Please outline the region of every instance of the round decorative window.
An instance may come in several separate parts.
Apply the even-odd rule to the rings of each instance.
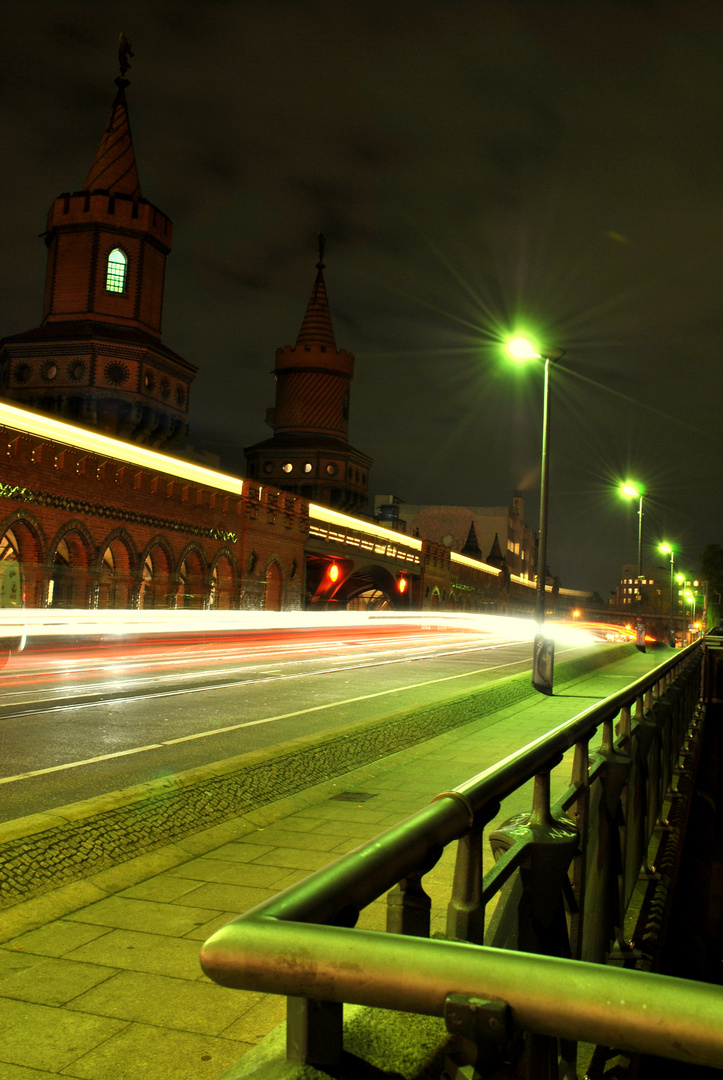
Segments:
[[[58,372],[58,368],[57,363],[53,360],[48,360],[41,366],[41,377],[46,381],[50,382],[56,379]]]
[[[155,374],[151,371],[146,371],[144,375],[144,388],[150,392],[154,391],[156,383]]]
[[[161,378],[159,386],[160,393],[163,398],[166,399],[170,396],[171,389],[170,380],[165,376]]]
[[[85,363],[81,360],[71,361],[68,372],[70,378],[75,381],[79,381],[85,376]]]
[[[104,369],[104,377],[113,385],[121,385],[127,381],[129,377],[129,370],[127,366],[120,361],[114,361],[107,364]]]
[[[285,463],[282,467],[283,471],[288,474],[292,472],[294,466],[290,463]]]
[[[264,463],[263,468],[264,473],[269,474],[273,471],[273,463],[268,461]]]
[[[304,464],[304,473],[311,473],[313,468],[312,464],[308,462]]]
[[[15,379],[18,383],[23,384],[28,382],[32,374],[32,369],[29,363],[20,363],[15,368],[14,373]]]
[[[326,466],[326,471],[328,475],[332,476],[336,474],[337,468],[336,464],[331,463]]]
[[[179,407],[183,407],[186,399],[185,389],[182,386],[178,385],[175,390],[175,398],[176,402]]]

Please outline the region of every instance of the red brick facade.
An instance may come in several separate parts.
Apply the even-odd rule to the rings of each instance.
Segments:
[[[151,467],[141,467],[117,457],[89,452],[65,442],[24,434],[16,427],[0,426],[0,459],[3,471],[0,486],[0,558],[16,558],[23,569],[27,607],[165,607],[271,609],[295,610],[303,606],[304,548],[308,532],[307,504],[290,494],[246,485],[242,493],[189,480]]]

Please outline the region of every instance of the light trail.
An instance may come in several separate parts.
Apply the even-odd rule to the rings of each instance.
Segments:
[[[465,648],[414,656],[407,655],[385,658],[374,657],[360,662],[343,664],[304,672],[267,672],[256,678],[242,678],[191,687],[135,693],[123,692],[104,697],[95,701],[75,701],[67,704],[49,705],[42,707],[25,708],[15,713],[5,711],[25,705],[23,701],[6,702],[0,708],[0,722],[30,716],[72,711],[77,709],[100,708],[111,701],[115,704],[166,697],[173,697],[221,689],[244,688],[258,684],[313,677],[388,665],[442,658],[446,656],[497,649],[523,643],[507,640],[494,644],[476,645]],[[95,693],[100,695],[118,689],[119,683],[88,684],[80,691],[77,687],[73,689],[76,695],[81,692],[86,696]],[[176,682],[185,676],[179,672],[147,680],[153,684],[163,680]],[[215,673],[187,673],[186,678],[207,677]],[[311,658],[297,663],[317,663],[317,658]],[[229,671],[225,669],[216,673],[228,677]],[[359,659],[357,657],[343,657],[346,661]],[[236,668],[241,673],[248,669]]]
[[[64,771],[136,754],[161,749],[204,738],[320,712],[411,690],[424,688],[520,665],[520,660],[448,676],[353,697],[343,700],[321,704],[290,712],[190,734],[140,747],[135,747],[78,761],[47,767],[8,777],[0,778],[0,786],[53,773]],[[162,697],[185,693],[200,692],[197,690],[182,690],[175,692],[162,692],[152,697]]]

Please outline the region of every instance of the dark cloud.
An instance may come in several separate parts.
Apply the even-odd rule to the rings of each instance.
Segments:
[[[723,12],[718,5],[700,3],[577,3],[357,2],[45,3],[29,2],[6,10],[0,112],[4,141],[0,333],[10,334],[38,324],[42,295],[44,214],[57,193],[80,188],[110,109],[119,30],[133,41],[131,119],[144,194],[174,219],[175,237],[167,275],[164,339],[200,368],[190,405],[195,441],[221,453],[225,468],[243,470],[242,447],[266,437],[265,410],[272,402],[274,349],[295,339],[313,281],[317,232],[327,234],[327,282],[337,342],[358,356],[351,408],[351,441],[375,459],[371,486],[417,503],[499,504],[521,486],[530,520],[537,519],[541,372],[514,370],[503,361],[497,344],[507,331],[522,325],[568,352],[553,374],[550,562],[567,586],[607,591],[636,552],[635,514],[611,492],[625,473],[648,486],[647,537],[678,542],[691,569],[705,542],[720,542],[723,517],[720,360],[723,163]]]

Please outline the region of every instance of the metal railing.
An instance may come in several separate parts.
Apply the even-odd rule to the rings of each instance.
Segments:
[[[647,859],[654,831],[674,829],[662,816],[676,794],[699,745],[703,714],[699,705],[702,650],[697,642],[644,677],[449,792],[403,822],[220,929],[202,946],[202,966],[211,979],[230,987],[288,995],[287,1057],[321,1066],[341,1060],[344,1002],[442,1017],[460,1042],[457,1056],[447,1060],[446,1076],[464,1075],[462,1066],[499,1068],[502,1060],[522,1076],[557,1076],[561,1061],[573,1076],[577,1041],[723,1067],[723,989],[608,964],[615,951],[628,960],[646,950],[625,940],[625,913],[640,877],[661,877]],[[458,850],[444,940],[430,939],[430,902],[422,880],[454,840]],[[483,833],[508,797],[532,779],[531,811],[511,817],[489,835],[496,862],[483,873]],[[361,910],[388,890],[387,934],[354,929]],[[550,772],[573,750],[571,783],[556,804],[550,805]]]

